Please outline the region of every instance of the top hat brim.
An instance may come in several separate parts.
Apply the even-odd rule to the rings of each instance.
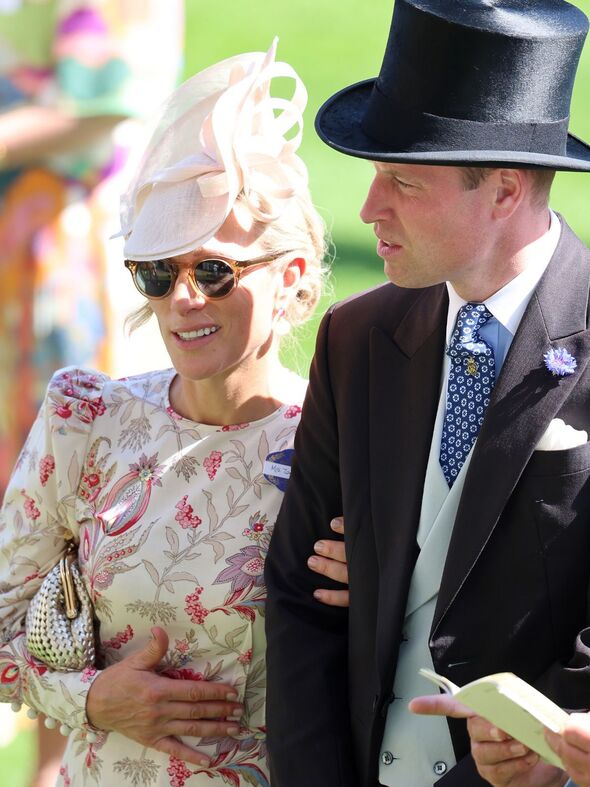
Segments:
[[[567,134],[567,140],[563,154],[533,152],[524,150],[460,149],[455,145],[445,147],[444,140],[434,149],[417,141],[411,141],[400,150],[365,133],[363,124],[376,79],[369,79],[349,86],[335,94],[320,107],[315,122],[316,131],[322,140],[331,147],[345,154],[374,161],[456,166],[509,166],[519,168],[544,168],[571,171],[590,171],[590,146],[571,134]],[[400,112],[400,124],[406,120]],[[395,118],[389,117],[389,123],[395,122]]]

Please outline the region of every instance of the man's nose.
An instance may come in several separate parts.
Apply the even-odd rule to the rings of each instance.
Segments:
[[[360,217],[363,222],[368,224],[372,224],[381,219],[385,218],[387,212],[391,212],[392,207],[386,199],[385,190],[381,179],[377,176],[373,179],[364,203],[360,211]]]

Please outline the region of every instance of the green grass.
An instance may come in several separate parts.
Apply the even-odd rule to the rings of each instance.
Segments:
[[[278,57],[292,64],[305,82],[309,93],[308,107],[305,114],[306,131],[300,153],[309,167],[311,188],[315,201],[331,230],[336,249],[333,279],[333,294],[322,302],[320,312],[333,300],[383,281],[382,263],[376,255],[373,232],[359,221],[358,215],[371,175],[370,163],[338,154],[321,143],[313,131],[313,119],[323,101],[342,87],[378,73],[388,33],[392,6],[391,0],[320,0],[225,0],[207,4],[200,0],[187,0],[187,36],[185,77],[223,58],[242,52],[267,50],[275,34],[279,36]],[[576,232],[590,243],[590,175],[561,173],[557,177],[552,200],[553,207],[563,213]],[[0,782],[8,787],[24,787],[33,754],[33,736],[27,731],[8,748],[0,749]],[[586,45],[578,73],[572,108],[571,130],[585,140],[590,140],[590,40]],[[287,361],[305,373],[311,354],[317,318],[302,330],[300,351],[287,351]],[[590,16],[590,0],[577,0],[576,4]]]

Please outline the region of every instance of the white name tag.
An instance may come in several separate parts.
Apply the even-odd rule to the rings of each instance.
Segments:
[[[280,464],[275,462],[265,461],[263,471],[264,476],[272,476],[287,479],[290,477],[291,471],[291,467],[288,465]]]

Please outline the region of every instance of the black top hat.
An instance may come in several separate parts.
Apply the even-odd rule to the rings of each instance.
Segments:
[[[397,0],[381,71],[379,77],[354,84],[333,95],[320,109],[316,119],[316,131],[327,144],[349,155],[373,160],[431,164],[539,167],[590,172],[590,146],[568,133],[569,109],[575,74],[589,22],[581,11],[563,0]]]

